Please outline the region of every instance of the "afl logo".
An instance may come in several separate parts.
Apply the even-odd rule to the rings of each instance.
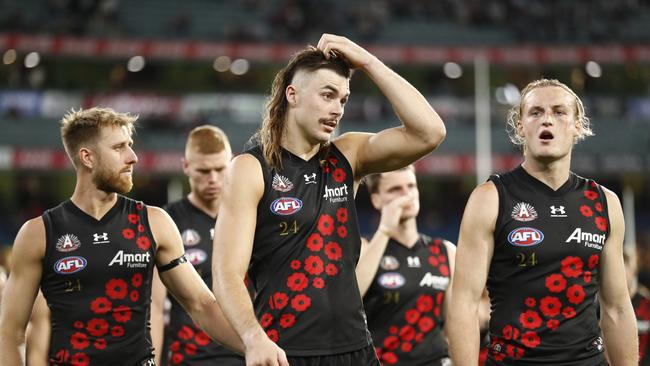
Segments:
[[[188,249],[186,252],[186,256],[188,260],[191,264],[195,266],[200,264],[206,261],[207,257],[207,253],[204,251],[200,249]]]
[[[291,215],[301,210],[303,204],[301,200],[291,197],[282,197],[275,200],[271,203],[270,208],[273,213],[277,215],[282,215],[284,216]]]
[[[513,230],[508,236],[508,240],[512,245],[524,247],[533,246],[538,244],[542,242],[544,238],[544,234],[539,230],[534,228],[527,227],[524,227]]]
[[[78,256],[72,256],[70,257],[66,257],[59,260],[54,264],[54,269],[56,273],[63,274],[71,274],[82,270],[86,267],[87,263],[86,259],[82,257]]]
[[[404,277],[400,273],[394,272],[388,272],[383,274],[378,278],[378,282],[382,287],[390,289],[396,289],[402,287],[406,281]]]

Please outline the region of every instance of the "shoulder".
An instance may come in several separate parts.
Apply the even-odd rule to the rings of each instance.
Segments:
[[[493,181],[487,181],[477,186],[471,193],[470,200],[477,200],[481,202],[488,203],[494,203],[498,202],[498,191],[496,185]]]
[[[20,229],[16,237],[13,248],[14,255],[13,257],[17,260],[21,259],[25,255],[43,257],[45,253],[46,235],[46,231],[44,222],[42,216],[40,216],[26,221]]]
[[[159,207],[147,205],[147,214],[150,225],[154,228],[158,225],[163,224],[169,221],[172,221],[168,213],[163,209]]]
[[[371,133],[359,132],[347,132],[332,140],[332,144],[336,146],[346,158],[353,166],[356,161],[357,153],[360,147],[366,143],[375,134]]]

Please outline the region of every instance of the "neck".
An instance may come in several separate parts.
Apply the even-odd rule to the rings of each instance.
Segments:
[[[79,174],[77,176],[77,182],[71,200],[76,206],[87,214],[97,219],[99,219],[105,215],[114,205],[117,200],[118,195],[114,192],[106,192],[98,189],[89,179]]]
[[[217,199],[208,201],[200,199],[198,195],[192,192],[187,196],[190,203],[211,217],[216,218],[219,210],[219,200]]]
[[[393,239],[402,245],[408,248],[412,248],[416,244],[419,237],[416,220],[415,218],[411,218],[400,222],[400,223],[394,235]]]
[[[310,141],[297,126],[297,125],[290,116],[286,121],[286,126],[281,141],[281,146],[295,155],[305,160],[308,160],[316,154],[317,154],[321,147],[321,143],[317,141]]]
[[[570,174],[570,163],[571,157],[570,154],[565,157],[549,162],[544,162],[526,156],[522,165],[523,169],[529,174],[553,189],[556,190],[562,186],[568,179]]]

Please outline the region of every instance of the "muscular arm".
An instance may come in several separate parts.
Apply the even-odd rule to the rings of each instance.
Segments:
[[[283,351],[270,340],[256,319],[249,294],[244,284],[244,280],[252,253],[257,213],[257,206],[263,195],[264,185],[261,167],[258,161],[250,154],[243,154],[234,159],[228,173],[223,193],[218,217],[215,225],[214,244],[212,263],[213,277],[213,290],[226,316],[244,342],[247,365],[288,365]]]
[[[450,272],[450,280],[454,278],[455,265],[456,251],[456,246],[452,243],[446,240],[443,241],[443,242],[447,250],[448,260]],[[445,295],[443,303],[443,311],[445,315],[449,312],[451,304],[452,292],[452,287],[450,282],[445,292]]]
[[[26,342],[26,364],[30,366],[45,366],[49,365],[48,359],[51,331],[51,327],[50,312],[42,293],[39,292],[33,307],[29,325],[27,329]]]
[[[344,141],[351,139],[350,143],[336,144],[342,149],[349,161],[353,162],[353,168],[357,177],[361,177],[367,174],[394,170],[410,164],[435,149],[444,139],[446,132],[443,122],[424,97],[416,88],[374,56],[358,45],[346,38],[330,34],[324,34],[317,45],[327,56],[333,52],[342,56],[354,67],[363,70],[388,99],[403,126],[388,129],[376,134],[368,134],[354,133],[341,136],[340,140]]]
[[[167,291],[158,273],[157,269],[154,269],[152,284],[151,307],[151,335],[154,348],[156,365],[163,365],[162,358],[162,354],[164,342],[164,333],[165,328],[164,319],[164,305],[167,295]]]
[[[478,361],[479,349],[479,306],[486,281],[490,263],[494,249],[493,233],[498,213],[498,195],[496,188],[492,182],[487,182],[476,188],[469,199],[462,219],[455,263],[455,270],[452,281],[452,289],[451,304],[447,319],[447,334],[450,344],[450,351],[454,365],[476,365]]]
[[[601,258],[600,275],[599,281],[600,285],[601,326],[609,359],[613,365],[637,365],[638,359],[638,342],[636,326],[636,319],[627,289],[623,257],[624,220],[620,203],[617,196],[609,190],[605,190],[608,206],[610,230],[610,234],[605,244]]]
[[[186,262],[159,274],[160,278],[165,286],[197,324],[214,340],[235,351],[242,353],[243,347],[241,341],[225,318],[213,294],[200,277],[190,262]],[[181,256],[184,251],[181,238],[176,226],[167,213],[158,207],[148,207],[149,221],[157,244],[156,261],[157,265],[164,265]]]
[[[0,316],[0,351],[3,366],[17,366],[22,364],[19,347],[25,340],[25,331],[38,290],[42,272],[42,261],[45,250],[45,228],[41,217],[27,221],[20,230],[14,243],[12,254],[13,264],[3,298],[5,299],[2,305]]]

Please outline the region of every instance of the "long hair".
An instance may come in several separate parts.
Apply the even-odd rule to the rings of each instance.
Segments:
[[[540,79],[529,83],[521,92],[519,104],[510,108],[507,119],[507,132],[511,142],[517,146],[522,147],[525,143],[524,138],[517,133],[517,127],[520,122],[523,111],[525,98],[533,89],[544,87],[560,87],[570,94],[574,98],[575,104],[575,117],[578,123],[580,130],[574,142],[580,141],[594,134],[591,128],[590,121],[586,114],[584,106],[581,100],[572,89],[563,83],[555,79]]]
[[[265,160],[272,168],[282,169],[281,154],[281,140],[284,132],[286,116],[288,109],[288,103],[285,92],[287,88],[291,83],[296,73],[301,70],[312,72],[322,69],[329,69],[346,78],[350,78],[351,72],[350,66],[343,58],[334,56],[327,59],[323,52],[311,45],[306,48],[294,54],[287,65],[276,74],[271,89],[270,95],[265,106],[263,122],[260,128],[253,137],[254,141],[258,142],[261,146]]]

